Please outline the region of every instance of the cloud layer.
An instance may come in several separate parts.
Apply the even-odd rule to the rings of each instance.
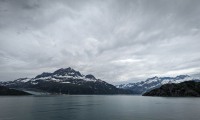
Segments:
[[[85,74],[89,73],[93,74],[97,77],[111,83],[115,83],[125,81],[132,81],[156,75],[162,76],[171,75],[197,73],[200,71],[200,0],[179,0],[175,1],[157,0],[150,1],[148,0],[127,0],[123,1],[119,0],[86,1],[82,0],[77,1],[67,0],[9,0],[0,0],[0,80],[12,80],[21,77],[32,77],[44,71],[51,72],[62,67],[71,67]]]

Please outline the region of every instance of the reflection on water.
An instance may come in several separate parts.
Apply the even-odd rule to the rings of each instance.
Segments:
[[[0,104],[1,108],[0,115],[0,120],[64,120],[62,119],[71,120],[198,120],[200,117],[200,98],[177,98],[169,97],[171,98],[163,97],[154,97],[132,96],[119,95],[114,96],[110,95],[78,95],[74,96],[68,95],[70,96],[51,96],[45,97],[47,96],[39,97],[32,96],[16,97],[0,97]]]

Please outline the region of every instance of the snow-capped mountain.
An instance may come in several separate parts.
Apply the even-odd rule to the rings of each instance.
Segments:
[[[186,81],[194,80],[195,81],[199,81],[200,79],[198,78],[191,77],[188,75],[178,75],[180,76],[172,77],[160,77],[154,76],[156,77],[148,78],[147,80],[139,82],[133,83],[123,84],[115,86],[118,88],[130,90],[135,94],[141,94],[153,89],[157,88],[165,84],[172,83],[180,83]]]
[[[33,90],[39,90],[52,93],[74,94],[117,94],[130,93],[130,91],[120,89],[106,82],[99,79],[96,79],[92,74],[84,75],[79,72],[69,67],[64,69],[62,68],[57,70],[52,73],[43,72],[42,74],[38,75],[34,78],[20,78],[14,81],[2,82],[0,84],[8,87],[13,88]]]
[[[84,82],[89,81],[96,82],[96,81],[100,82],[104,82],[102,81],[97,79],[92,75],[88,74],[90,75],[82,75],[79,71],[75,71],[75,70],[69,67],[69,68],[62,69],[64,68],[59,69],[52,73],[44,72],[42,74],[38,75],[34,78],[20,78],[16,80],[7,82],[4,82],[5,86],[6,84],[19,83],[25,83],[30,82],[30,83],[35,85],[42,80],[45,81],[63,83],[75,84],[75,81],[78,80],[83,80]]]

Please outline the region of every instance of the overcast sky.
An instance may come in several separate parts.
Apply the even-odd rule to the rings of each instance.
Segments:
[[[59,68],[71,67],[85,74],[91,73],[97,77],[110,83],[115,83],[129,81],[136,81],[157,75],[158,76],[173,76],[181,74],[191,74],[200,72],[200,0],[109,0],[79,0],[0,0],[0,80],[3,81],[11,80],[22,77],[33,77],[43,72],[52,72]]]

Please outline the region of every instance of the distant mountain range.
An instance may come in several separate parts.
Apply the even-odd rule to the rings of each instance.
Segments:
[[[175,84],[167,84],[163,85],[159,88],[157,88],[143,94],[143,96],[157,96],[174,97],[184,97],[188,96],[189,98],[189,96],[194,97],[200,97],[200,82],[190,81],[186,81],[181,83]]]
[[[180,83],[186,81],[192,81],[190,80],[196,81],[200,81],[200,79],[198,78],[194,78],[188,75],[178,75],[180,76],[172,77],[160,77],[154,76],[156,77],[148,78],[147,80],[139,82],[133,83],[124,84],[118,85],[115,87],[122,89],[130,90],[134,93],[132,94],[142,94],[153,89],[158,88],[163,85],[165,84],[174,83]]]
[[[151,90],[159,87],[165,84],[174,83],[180,83],[186,81],[200,81],[200,79],[196,77],[195,78],[188,75],[181,75],[174,77],[160,77],[154,76],[156,77],[149,78],[144,81],[142,81],[134,83],[123,84],[115,86],[96,78],[92,75],[91,74],[85,75],[81,74],[80,72],[73,69],[69,67],[70,68],[62,68],[57,70],[52,73],[44,72],[40,74],[33,78],[20,78],[14,81],[0,82],[0,85],[3,86],[20,90],[29,91],[34,91],[53,94],[142,94]]]
[[[29,90],[46,92],[54,94],[128,94],[132,93],[128,90],[121,89],[114,86],[106,82],[96,78],[92,75],[91,74],[85,75],[81,74],[80,72],[73,69],[69,67],[64,69],[62,68],[57,70],[52,73],[49,73],[45,72],[39,75],[38,75],[34,78],[20,78],[16,80],[12,81],[4,82],[0,82],[0,85],[12,88],[23,90]]]

